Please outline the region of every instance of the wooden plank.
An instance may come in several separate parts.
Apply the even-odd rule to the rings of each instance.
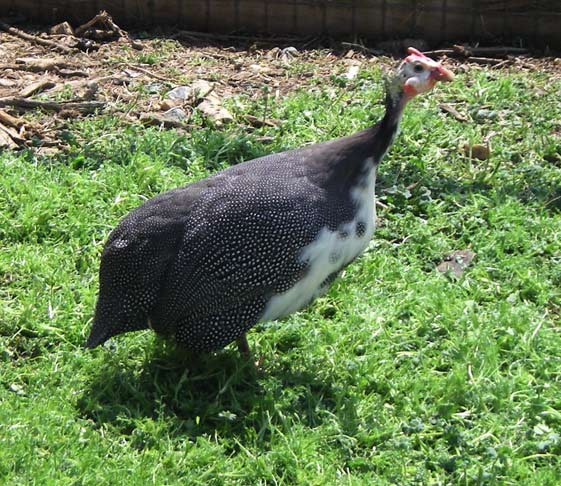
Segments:
[[[537,27],[537,40],[543,47],[558,48],[561,46],[561,13],[550,13],[547,15],[539,15]]]
[[[289,2],[285,0],[269,0],[266,5],[266,15],[267,33],[292,34],[296,32],[296,23],[297,9],[296,2]]]
[[[262,0],[239,0],[239,12],[238,29],[243,32],[252,33],[263,33],[266,22],[265,19],[265,2]],[[286,3],[284,7],[286,9]]]
[[[296,20],[295,33],[302,35],[316,35],[325,33],[325,3],[317,1],[319,2],[301,2],[296,5]]]
[[[143,3],[147,11],[146,20],[149,25],[154,27],[157,26],[168,25],[171,23],[176,24],[179,12],[177,4],[174,0],[156,0],[148,1],[144,0],[141,2],[138,3]]]
[[[476,27],[475,38],[482,40],[491,40],[500,38],[503,32],[503,14],[499,12],[486,12],[484,13],[480,13],[478,17],[478,22],[476,22]]]
[[[66,20],[75,26],[91,19],[101,9],[107,10],[113,17],[116,23],[124,28],[148,28],[152,26],[178,25],[186,30],[228,32],[237,30],[249,33],[265,33],[313,35],[328,34],[338,38],[353,35],[374,39],[418,36],[425,39],[439,41],[511,39],[517,37],[554,48],[561,48],[561,32],[560,26],[561,2],[544,3],[551,12],[522,0],[257,0],[0,0],[0,12],[23,13],[32,23],[50,25]]]
[[[364,1],[357,2],[355,9],[355,30],[357,35],[363,37],[373,39],[378,39],[383,37],[383,11],[382,0]]]
[[[182,1],[182,6],[178,22],[179,26],[184,29],[203,32],[209,32],[210,16],[210,5],[209,0],[179,0]]]
[[[396,2],[388,0],[385,12],[385,20],[384,24],[386,33],[393,37],[411,37],[411,21],[414,14],[410,4],[405,4],[402,2]]]
[[[442,39],[459,40],[463,39],[468,40],[471,34],[473,6],[473,2],[464,0],[447,0],[447,14],[445,18],[445,28],[443,31],[439,32]]]
[[[239,27],[237,24],[237,9],[239,0],[209,0],[209,21],[208,28],[209,32],[219,32],[224,33],[236,31]],[[246,3],[242,1],[241,4]]]
[[[331,2],[326,5],[325,16],[325,30],[330,35],[338,37],[343,36],[352,32],[353,22],[353,10],[351,1],[345,2]]]
[[[418,6],[418,10],[416,15],[415,36],[429,41],[438,42],[442,39],[441,24],[441,17],[439,14],[442,4],[442,0],[425,0]]]

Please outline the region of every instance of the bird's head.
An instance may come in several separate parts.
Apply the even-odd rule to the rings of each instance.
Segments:
[[[433,88],[438,81],[448,82],[454,79],[453,73],[438,62],[426,56],[414,48],[408,47],[408,55],[400,64],[390,80],[390,87],[391,91],[398,91],[403,94],[405,101],[412,99],[416,95],[429,91]]]

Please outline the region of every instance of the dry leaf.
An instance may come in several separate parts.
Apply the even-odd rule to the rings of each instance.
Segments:
[[[452,106],[445,103],[441,103],[440,105],[439,103],[439,108],[443,111],[452,115],[455,119],[459,121],[464,122],[468,121],[468,118],[464,115],[459,112],[453,107]]]
[[[490,150],[489,146],[480,144],[468,145],[470,144],[464,144],[463,149],[464,155],[468,157],[473,158],[480,160],[485,160],[489,159],[490,155]]]

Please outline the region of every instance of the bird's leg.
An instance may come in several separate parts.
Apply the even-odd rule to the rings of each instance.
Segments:
[[[251,357],[251,353],[249,345],[247,339],[245,332],[243,335],[236,340],[239,352],[243,358],[248,359]]]

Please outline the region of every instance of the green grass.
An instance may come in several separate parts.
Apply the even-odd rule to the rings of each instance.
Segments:
[[[255,353],[265,361],[261,373],[244,364],[233,347],[194,362],[149,332],[118,337],[101,350],[83,350],[96,297],[99,254],[109,231],[126,213],[147,198],[244,159],[345,134],[366,126],[381,116],[379,72],[373,69],[351,84],[341,78],[300,92],[269,107],[271,117],[286,120],[281,126],[246,134],[234,126],[221,131],[203,127],[185,138],[171,131],[124,126],[108,116],[74,123],[64,135],[71,148],[53,159],[6,152],[0,155],[0,468],[2,484],[137,484],[482,485],[557,485],[561,479],[561,128],[560,82],[544,74],[474,71],[412,103],[403,119],[402,132],[379,171],[379,227],[369,248],[315,305],[282,321],[261,325],[248,336]],[[467,247],[478,254],[472,265],[458,280],[438,273],[434,268],[446,253]],[[493,155],[486,161],[469,160],[458,150],[464,142],[480,143],[489,136]],[[263,115],[263,101],[240,99],[232,103],[234,113]],[[454,103],[473,120],[463,124],[438,110],[440,102]],[[275,138],[268,146],[257,141],[262,134]],[[492,110],[492,116],[481,116],[480,109]]]

